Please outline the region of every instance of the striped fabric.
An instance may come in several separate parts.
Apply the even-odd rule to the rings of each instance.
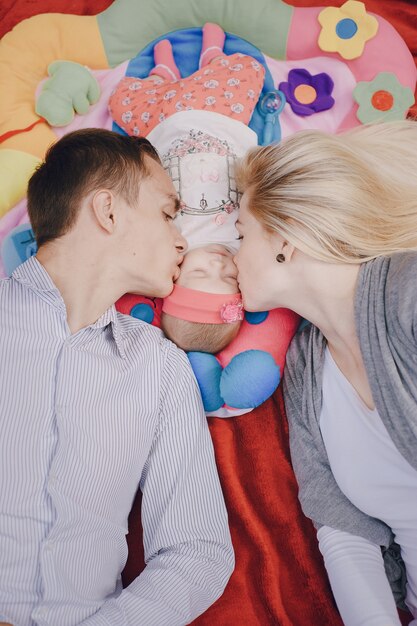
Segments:
[[[222,592],[233,568],[233,555],[225,507],[215,466],[213,449],[197,386],[186,356],[153,327],[110,309],[94,324],[72,335],[67,324],[64,300],[40,263],[33,256],[0,285],[0,619],[16,626],[42,625],[65,626],[185,625],[206,609]],[[128,588],[122,591],[120,575],[127,557],[126,535],[128,515],[139,484],[143,493],[142,516],[147,568]]]

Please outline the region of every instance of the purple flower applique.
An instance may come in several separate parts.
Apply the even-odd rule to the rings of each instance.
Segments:
[[[334,99],[331,95],[334,87],[333,81],[327,73],[323,73],[312,75],[306,69],[300,68],[290,70],[287,82],[281,82],[278,87],[284,94],[294,113],[301,116],[307,116],[330,109],[335,103]]]

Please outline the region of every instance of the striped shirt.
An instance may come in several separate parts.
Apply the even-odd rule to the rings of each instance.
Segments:
[[[44,268],[33,256],[0,285],[0,619],[16,626],[73,626],[184,625],[201,613],[222,593],[233,568],[233,555],[224,502],[215,465],[213,448],[196,382],[185,354],[164,338],[158,329],[117,312],[113,306],[95,323],[71,335],[63,299]],[[146,569],[126,590],[122,590],[120,575],[127,558],[127,520],[138,486],[143,493],[142,516]]]

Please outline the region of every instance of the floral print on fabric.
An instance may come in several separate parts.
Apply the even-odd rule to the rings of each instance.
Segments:
[[[126,77],[121,80],[109,99],[109,110],[115,122],[130,135],[146,136],[155,126],[177,112],[191,110],[206,110],[222,114],[242,122],[247,126],[263,87],[265,68],[251,57],[238,53],[228,57],[224,56],[211,62],[208,66],[186,78],[172,82],[161,79],[142,80],[130,77]]]

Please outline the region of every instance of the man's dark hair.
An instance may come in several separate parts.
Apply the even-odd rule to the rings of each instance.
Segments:
[[[28,212],[38,247],[63,235],[71,229],[77,218],[79,208],[84,197],[96,189],[106,188],[120,194],[127,202],[132,203],[137,200],[141,179],[149,175],[145,160],[145,154],[160,163],[158,153],[146,138],[125,136],[103,129],[85,129],[69,133],[49,148],[44,161],[35,171],[28,183]]]

